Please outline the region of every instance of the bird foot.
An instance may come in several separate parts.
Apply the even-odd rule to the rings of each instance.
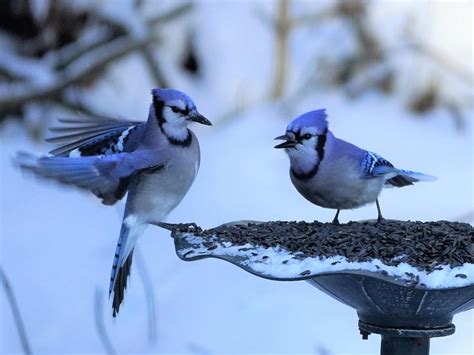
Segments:
[[[161,222],[154,222],[150,224],[152,224],[168,230],[170,231],[185,230],[194,229],[199,230],[200,228],[194,223],[177,223],[177,224]]]
[[[339,220],[337,219],[339,218],[334,218],[332,222],[333,225],[339,226],[340,224]]]
[[[384,217],[380,215],[379,217],[378,215],[377,222],[378,223],[380,223],[386,220],[385,219]]]

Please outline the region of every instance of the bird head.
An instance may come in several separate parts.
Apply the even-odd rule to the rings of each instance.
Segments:
[[[287,127],[285,134],[274,139],[279,140],[284,140],[284,142],[275,146],[275,148],[280,149],[284,148],[290,159],[293,170],[299,173],[305,173],[315,168],[324,157],[324,149],[327,137],[328,127],[327,116],[324,109],[317,110],[308,112],[294,119]]]
[[[187,125],[192,122],[196,122],[205,125],[212,125],[212,123],[205,117],[198,112],[192,99],[187,95],[177,90],[161,88],[152,89],[153,107],[155,115],[161,128],[168,137],[178,140],[185,140],[188,136]]]
[[[283,135],[275,138],[275,140],[284,140],[286,141],[275,146],[275,148],[285,148],[288,154],[291,154],[291,150],[304,150],[308,149],[315,150],[322,137],[326,135],[328,128],[327,115],[324,108],[317,110],[311,111],[297,117],[287,126],[286,133]]]

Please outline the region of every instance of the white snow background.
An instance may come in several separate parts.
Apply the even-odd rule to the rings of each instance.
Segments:
[[[356,312],[303,282],[274,282],[257,278],[223,261],[210,259],[189,263],[178,260],[168,231],[151,226],[140,240],[128,290],[118,318],[113,320],[106,293],[113,254],[120,226],[123,203],[116,207],[104,207],[92,195],[22,175],[11,163],[17,150],[48,152],[51,146],[32,143],[19,123],[11,121],[0,127],[0,200],[1,264],[8,275],[20,306],[34,353],[104,353],[94,321],[94,295],[97,288],[102,292],[105,325],[117,353],[188,353],[192,354],[257,353],[375,354],[379,352],[380,336],[372,335],[364,342],[358,333]],[[274,149],[273,137],[284,133],[287,123],[298,114],[317,108],[327,108],[331,130],[335,135],[381,155],[397,166],[434,175],[440,180],[401,189],[386,189],[379,200],[385,217],[404,220],[468,220],[473,208],[473,183],[474,179],[472,106],[465,114],[467,128],[462,133],[455,129],[451,116],[441,109],[422,115],[414,115],[405,110],[403,93],[409,92],[411,85],[390,97],[372,91],[357,100],[349,100],[338,90],[308,89],[305,94],[276,101],[265,99],[272,82],[273,44],[269,26],[258,17],[256,7],[270,13],[275,10],[265,2],[222,2],[202,1],[192,19],[204,71],[201,80],[191,80],[173,68],[174,42],[180,40],[179,25],[167,26],[162,63],[177,88],[186,92],[194,99],[201,113],[217,124],[213,127],[192,126],[201,144],[202,162],[198,177],[184,200],[169,216],[168,222],[195,222],[205,228],[236,220],[331,220],[334,212],[310,204],[296,192],[288,177],[288,160],[284,153]],[[145,120],[150,98],[151,81],[139,57],[130,56],[108,71],[107,77],[86,94],[89,101],[106,114]],[[387,16],[411,10],[413,16],[422,17],[421,6],[433,8],[419,32],[429,38],[440,33],[451,39],[440,46],[472,69],[472,33],[464,33],[464,47],[457,44],[460,22],[472,19],[471,2],[456,2],[463,10],[456,9],[448,31],[440,31],[438,23],[445,25],[446,7],[424,1],[410,6],[403,2],[383,3],[375,12],[374,23],[383,23]],[[320,29],[300,29],[291,38],[289,93],[296,90],[305,78],[312,54],[322,49],[337,57],[351,50],[351,42],[343,34],[346,29],[334,23]],[[474,354],[474,313],[470,311],[455,316],[456,334],[431,340],[431,354]],[[156,305],[157,339],[153,344],[148,341],[147,307],[143,285],[137,271],[138,262],[146,263],[154,290]],[[0,297],[1,323],[1,353],[22,352],[10,309],[2,292]],[[340,214],[341,221],[368,219],[376,217],[375,205]],[[422,61],[405,64],[399,58],[400,68],[411,67],[400,73],[400,83],[408,83],[413,70],[426,69]],[[446,91],[464,101],[465,92],[448,80]],[[322,6],[328,2],[297,2],[295,11]],[[229,116],[224,116],[237,105],[248,108]],[[50,120],[64,112],[50,111]],[[393,33],[384,28],[389,42]],[[112,11],[127,11],[119,6]]]

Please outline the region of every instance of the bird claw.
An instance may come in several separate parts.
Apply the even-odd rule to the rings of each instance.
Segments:
[[[177,231],[193,229],[199,230],[201,228],[195,224],[197,223],[177,223],[177,224],[162,222],[153,222],[152,224],[168,230],[172,232]]]

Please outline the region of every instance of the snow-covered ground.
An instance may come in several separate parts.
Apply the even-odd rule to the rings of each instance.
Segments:
[[[95,327],[94,296],[97,288],[103,295],[105,326],[118,353],[192,353],[196,354],[263,353],[376,354],[381,340],[375,334],[366,341],[360,339],[355,311],[323,294],[305,282],[275,282],[259,279],[225,262],[209,259],[189,264],[178,260],[168,231],[150,227],[140,240],[130,283],[119,317],[112,320],[110,305],[105,295],[123,207],[104,207],[90,194],[46,183],[21,174],[11,162],[16,150],[47,152],[52,147],[32,143],[17,123],[7,122],[0,130],[0,201],[1,265],[9,277],[20,305],[33,350],[37,353],[100,353],[104,351]],[[419,220],[461,220],[474,211],[473,111],[465,112],[467,127],[462,133],[455,130],[451,115],[441,109],[419,116],[407,113],[397,96],[387,97],[377,93],[368,93],[358,100],[348,100],[337,90],[310,90],[296,100],[274,102],[262,100],[270,85],[268,26],[249,17],[249,13],[255,14],[254,7],[236,9],[227,4],[219,11],[209,1],[202,10],[206,20],[196,38],[202,44],[220,22],[219,37],[199,49],[206,58],[203,64],[208,75],[196,81],[172,73],[165,57],[163,62],[177,86],[194,98],[200,111],[212,121],[218,120],[234,102],[250,108],[210,127],[193,127],[200,140],[202,155],[201,171],[183,202],[169,216],[169,222],[195,222],[206,228],[237,220],[331,220],[334,212],[310,204],[296,192],[288,177],[288,161],[283,152],[275,150],[273,137],[283,134],[288,122],[298,114],[317,108],[327,108],[331,129],[338,136],[379,154],[398,166],[438,176],[439,180],[401,189],[387,189],[381,196],[382,211],[387,218]],[[146,118],[151,82],[138,57],[131,56],[109,71],[108,76],[87,96],[100,111],[133,119]],[[431,354],[474,354],[474,313],[470,311],[455,316],[456,334],[432,340]],[[157,331],[156,343],[150,344],[145,292],[136,266],[141,262],[146,263],[155,292]],[[11,312],[1,291],[1,353],[21,352]],[[341,222],[374,218],[377,209],[372,205],[352,211],[342,211]],[[239,25],[224,27],[225,14],[243,19]],[[255,44],[255,58],[235,59],[249,50],[251,43]],[[304,62],[295,58],[296,75],[303,75]],[[238,30],[250,26],[254,31]],[[253,37],[262,41],[257,46]]]

